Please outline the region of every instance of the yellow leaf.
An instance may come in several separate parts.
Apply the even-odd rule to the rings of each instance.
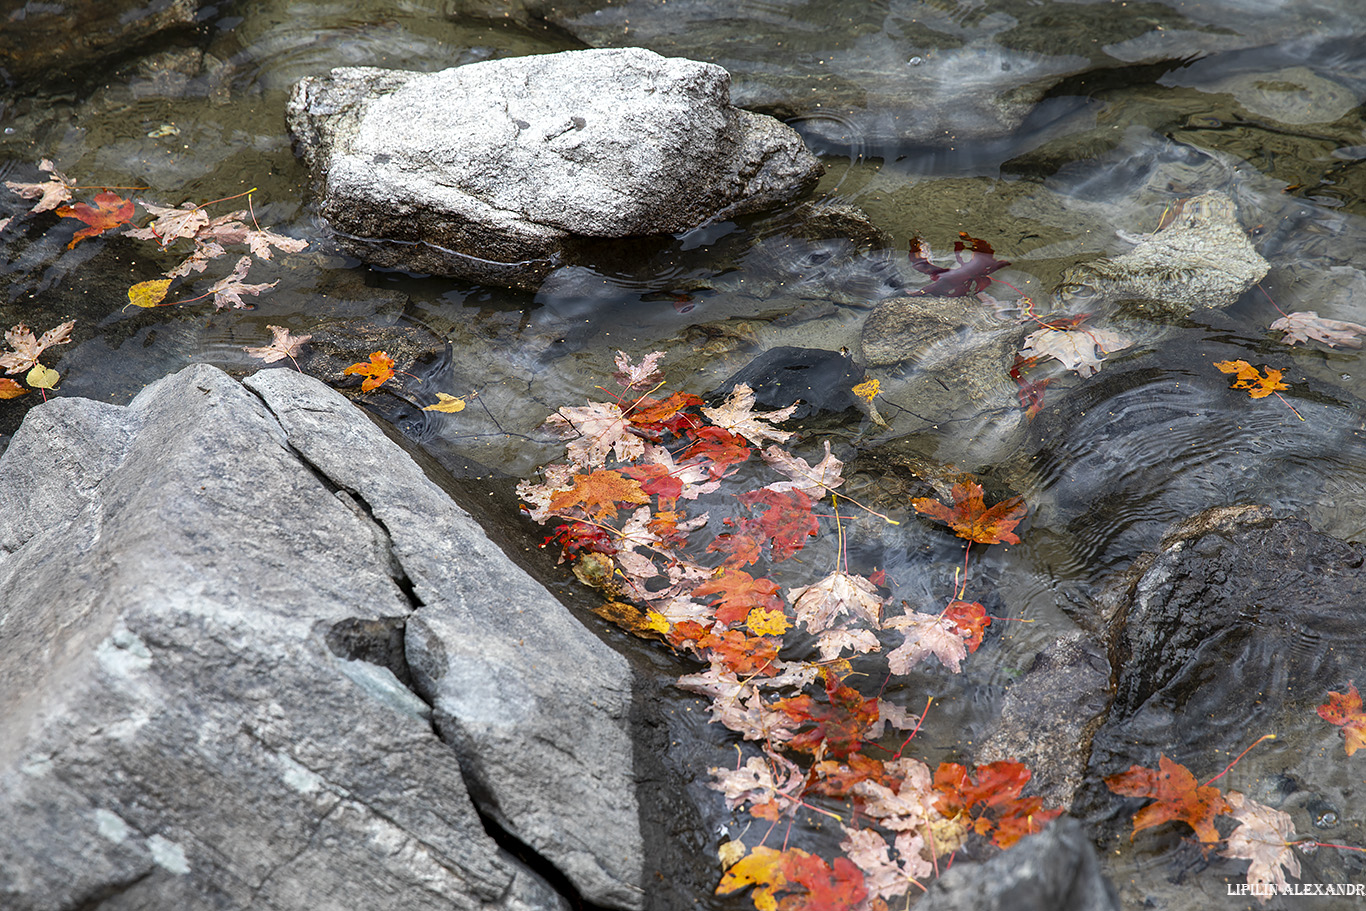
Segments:
[[[752,853],[738,861],[724,873],[715,893],[720,896],[730,894],[752,885],[758,886],[751,897],[758,911],[775,911],[777,904],[775,893],[788,884],[782,869],[787,854],[800,857],[808,856],[804,852],[794,848],[787,853],[760,845],[754,848]]]
[[[426,406],[421,410],[430,411],[435,411],[447,413],[455,413],[461,411],[466,407],[465,399],[444,393],[437,392],[438,402],[435,404]]]
[[[130,305],[146,308],[159,306],[166,294],[172,279],[159,279],[141,282],[132,286],[128,289],[128,294]]]
[[[750,611],[746,619],[746,626],[756,635],[782,635],[790,628],[790,624],[783,611],[757,607]]]
[[[856,395],[870,402],[876,396],[880,393],[880,382],[876,379],[871,379],[854,386],[851,391]]]
[[[36,364],[27,374],[25,379],[29,386],[34,388],[51,389],[59,382],[60,376],[57,371],[47,368],[40,364]]]

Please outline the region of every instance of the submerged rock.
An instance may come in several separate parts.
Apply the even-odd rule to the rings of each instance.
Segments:
[[[1138,239],[1134,249],[1120,256],[1075,267],[1065,274],[1059,296],[1073,309],[1122,302],[1132,311],[1161,318],[1184,318],[1198,308],[1222,308],[1231,304],[1268,273],[1270,265],[1253,246],[1238,219],[1234,201],[1222,192],[1212,191],[1176,204],[1172,221],[1154,233]]]
[[[374,907],[526,911],[568,908],[564,898],[485,834],[481,811],[557,867],[590,903],[619,908],[642,908],[643,851],[627,721],[631,675],[622,658],[578,626],[553,597],[513,564],[410,458],[345,397],[294,371],[266,370],[240,384],[200,364],[150,386],[127,407],[62,397],[32,410],[0,462],[0,814],[26,823],[0,831],[0,904],[9,909],[92,907],[116,895],[120,907],[331,909]],[[524,765],[513,796],[493,771],[512,751]]]
[[[819,349],[784,346],[766,351],[720,385],[714,392],[715,397],[725,396],[738,384],[746,384],[754,391],[757,403],[764,408],[777,409],[798,404],[792,418],[799,419],[817,412],[838,413],[857,407],[859,400],[852,392],[853,387],[865,379],[864,371],[844,353]]]
[[[933,882],[915,907],[921,911],[1102,911],[1119,911],[1121,906],[1113,886],[1102,876],[1096,851],[1077,820],[1063,817],[1050,824],[1040,833],[1025,837],[1009,850],[981,864],[958,863]]]
[[[795,199],[812,186],[823,169],[795,132],[772,118],[731,106],[728,74],[718,66],[631,49],[579,51],[479,62],[434,73],[344,67],[297,83],[288,106],[288,120],[302,154],[323,184],[323,212],[346,250],[372,263],[514,286],[533,286],[556,265],[573,262],[586,241],[686,231],[715,218],[759,211]]]

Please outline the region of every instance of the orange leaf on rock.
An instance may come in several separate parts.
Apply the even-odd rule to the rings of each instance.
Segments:
[[[109,191],[103,191],[94,197],[95,207],[85,203],[79,203],[73,206],[64,206],[55,210],[58,215],[78,219],[88,226],[77,231],[68,245],[69,250],[83,239],[96,236],[108,230],[128,222],[134,217],[134,203]]]
[[[1027,510],[1022,497],[1017,496],[1001,501],[989,508],[985,507],[982,486],[971,482],[959,482],[952,487],[951,495],[953,502],[951,506],[929,498],[915,498],[910,504],[918,511],[949,524],[958,536],[977,543],[989,544],[1002,543],[1019,543],[1020,539],[1012,531],[1025,518]]]
[[[1201,786],[1188,769],[1160,754],[1158,770],[1133,765],[1128,771],[1105,777],[1105,782],[1112,792],[1125,796],[1154,798],[1154,802],[1140,809],[1133,818],[1134,834],[1143,829],[1173,820],[1186,822],[1194,829],[1200,841],[1208,843],[1218,842],[1220,837],[1212,822],[1217,815],[1232,812],[1219,789],[1210,785]]]
[[[1349,757],[1366,744],[1366,713],[1362,713],[1363,700],[1353,682],[1349,682],[1349,689],[1347,693],[1329,692],[1329,701],[1317,707],[1317,712],[1320,717],[1332,724],[1342,727],[1346,752]]]
[[[1248,390],[1251,398],[1256,399],[1267,397],[1278,390],[1290,388],[1281,381],[1284,372],[1267,367],[1265,377],[1254,367],[1247,362],[1242,360],[1215,362],[1214,366],[1224,373],[1236,374],[1237,379],[1232,388]]]
[[[343,371],[343,375],[361,375],[366,377],[361,386],[362,391],[367,393],[372,391],[394,376],[394,360],[381,350],[371,353],[369,362],[360,362],[349,366]]]
[[[642,505],[649,502],[649,497],[642,488],[639,482],[612,470],[598,470],[588,474],[574,474],[573,486],[568,490],[554,492],[549,501],[552,512],[562,515],[579,507],[590,517],[597,519],[616,517],[618,504]]]

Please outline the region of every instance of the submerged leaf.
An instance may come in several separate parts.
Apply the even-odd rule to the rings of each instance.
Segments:
[[[286,357],[294,358],[300,354],[302,345],[311,339],[312,335],[292,336],[286,328],[269,324],[267,328],[271,331],[273,338],[272,342],[269,346],[257,347],[244,347],[245,352],[254,357],[263,359],[267,363],[273,363]]]
[[[1363,342],[1358,336],[1366,332],[1366,326],[1354,323],[1319,317],[1316,311],[1297,311],[1289,314],[1271,323],[1270,329],[1284,331],[1283,343],[1292,345],[1298,342],[1318,341],[1330,347],[1342,346],[1361,349]]]
[[[910,503],[916,510],[950,525],[958,536],[974,542],[986,544],[1005,543],[1016,544],[1021,540],[1012,531],[1026,516],[1027,509],[1022,497],[1017,496],[1001,501],[989,508],[985,507],[982,486],[971,482],[959,482],[951,489],[952,505],[947,505],[930,498],[915,498]]]
[[[79,203],[73,206],[56,209],[57,215],[78,219],[88,226],[77,231],[68,245],[68,249],[74,248],[81,240],[100,235],[106,231],[129,222],[134,214],[134,203],[109,191],[103,191],[94,197],[94,206],[84,203]]]
[[[438,403],[426,406],[421,410],[428,411],[433,411],[447,413],[457,413],[464,410],[466,406],[466,402],[463,398],[450,395],[446,393],[437,392]]]
[[[1200,841],[1212,844],[1219,841],[1220,837],[1212,822],[1217,815],[1230,812],[1230,807],[1218,788],[1208,785],[1200,786],[1190,770],[1160,754],[1157,770],[1133,765],[1127,771],[1106,777],[1104,781],[1112,792],[1125,796],[1153,798],[1154,802],[1143,807],[1133,817],[1133,834],[1168,821],[1183,821],[1192,827]]]
[[[1329,701],[1317,707],[1317,714],[1329,723],[1342,727],[1347,755],[1351,756],[1359,749],[1366,745],[1366,713],[1362,712],[1363,700],[1353,682],[1349,682],[1348,693],[1329,691]]]

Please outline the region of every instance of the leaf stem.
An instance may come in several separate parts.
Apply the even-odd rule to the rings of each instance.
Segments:
[[[1251,744],[1220,773],[1204,783],[1204,786],[1208,786],[1229,772],[1249,751],[1262,742],[1269,739],[1276,740],[1276,734],[1272,733],[1262,736]]]

